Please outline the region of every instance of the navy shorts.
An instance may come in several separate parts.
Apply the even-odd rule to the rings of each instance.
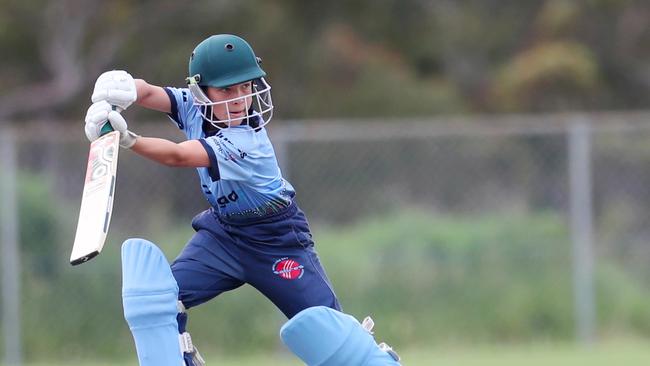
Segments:
[[[179,299],[189,308],[210,300],[223,292],[235,289],[246,283],[250,284],[268,298],[289,318],[306,308],[316,306],[326,306],[340,311],[340,305],[316,253],[308,224],[302,211],[295,204],[277,215],[250,224],[240,225],[229,224],[219,219],[211,208],[193,218],[192,225],[196,232],[170,267],[179,287]]]

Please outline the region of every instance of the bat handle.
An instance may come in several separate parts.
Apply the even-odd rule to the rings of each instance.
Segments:
[[[110,123],[110,122],[107,121],[103,126],[100,132],[100,136],[102,136],[115,130],[113,128]],[[112,106],[113,111],[114,110],[118,110],[116,106]]]
[[[109,122],[106,122],[102,128],[100,132],[100,136],[104,135],[113,131],[115,131],[114,130]]]

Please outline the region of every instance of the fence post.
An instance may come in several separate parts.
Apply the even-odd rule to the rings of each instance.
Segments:
[[[4,364],[10,366],[17,366],[22,364],[21,334],[20,319],[20,260],[18,248],[18,218],[16,172],[16,146],[13,131],[9,126],[0,127],[0,239],[2,278],[2,318],[4,345]]]
[[[575,322],[578,341],[586,345],[593,344],[595,337],[595,321],[594,276],[593,223],[591,157],[591,138],[589,124],[583,120],[579,120],[570,125],[568,142],[570,191],[570,215],[571,237],[573,249],[574,298],[575,304]]]

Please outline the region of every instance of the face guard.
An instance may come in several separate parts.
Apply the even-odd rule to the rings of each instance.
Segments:
[[[248,125],[255,129],[264,126],[270,122],[272,117],[273,107],[271,96],[271,86],[262,78],[256,79],[252,81],[252,93],[235,98],[216,102],[212,101],[205,93],[199,84],[200,80],[200,76],[196,75],[192,77],[187,78],[189,89],[193,97],[193,102],[199,109],[204,119],[213,125],[215,128],[222,129],[240,125]],[[242,115],[231,113],[229,104],[240,99],[245,106],[245,113]],[[215,107],[225,111],[226,119],[218,119],[214,114]],[[253,99],[248,103],[249,97]]]

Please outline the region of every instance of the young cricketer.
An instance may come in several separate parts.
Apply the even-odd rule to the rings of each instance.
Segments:
[[[203,193],[210,207],[192,219],[194,234],[170,267],[155,245],[142,239],[128,239],[123,246],[123,292],[125,316],[134,335],[141,365],[178,365],[175,359],[182,356],[188,366],[197,366],[203,363],[185,329],[187,318],[185,310],[248,283],[269,299],[290,319],[304,310],[315,311],[316,318],[338,317],[355,330],[361,326],[343,315],[338,300],[317,255],[307,219],[295,201],[295,189],[282,176],[265,125],[270,122],[273,110],[270,86],[260,65],[260,60],[246,41],[234,35],[221,34],[209,37],[200,43],[191,54],[186,88],[163,87],[152,85],[141,79],[134,80],[126,71],[113,70],[102,74],[97,80],[86,119],[85,132],[90,141],[98,138],[106,121],[121,133],[120,145],[159,163],[175,167],[192,167],[197,169]],[[134,102],[142,107],[164,112],[187,137],[186,141],[178,143],[159,138],[138,136],[129,130],[121,112]],[[303,325],[293,322],[285,333],[295,335],[286,339],[290,348],[301,347]],[[306,358],[331,357],[322,352],[336,353],[339,345],[325,351],[323,347],[308,347]],[[161,344],[173,344],[171,337],[178,338],[176,326],[181,335],[181,349],[160,352]],[[308,327],[319,323],[308,320]]]

